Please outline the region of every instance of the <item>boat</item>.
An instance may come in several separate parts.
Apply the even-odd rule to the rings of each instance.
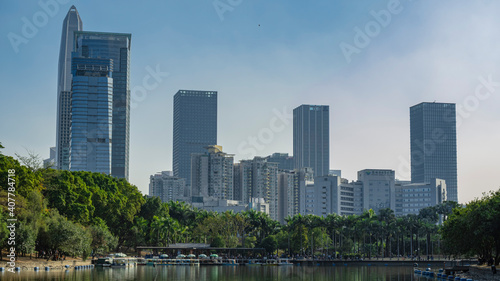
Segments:
[[[244,265],[251,266],[261,266],[262,264],[263,263],[259,262],[259,260],[253,259],[254,260],[249,260],[249,262]]]
[[[236,261],[235,259],[224,259],[226,260],[222,260],[221,265],[228,266],[237,266],[239,265]]]
[[[280,266],[289,266],[294,264],[292,263],[291,263],[289,259],[278,259],[278,261],[277,265]]]
[[[120,258],[117,258],[113,259],[113,264],[112,262],[111,267],[125,267],[129,265],[129,261],[128,259]]]
[[[109,257],[104,257],[106,258],[98,258],[95,265],[97,267],[110,267],[113,263],[113,259]]]
[[[147,263],[146,259],[142,258],[138,258],[137,261],[137,265],[146,265]]]
[[[265,263],[261,264],[264,266],[276,266],[278,265],[278,261],[275,259],[267,259]]]

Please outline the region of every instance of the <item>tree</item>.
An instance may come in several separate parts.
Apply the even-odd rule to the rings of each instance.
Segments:
[[[267,253],[269,253],[271,254],[275,252],[277,248],[278,244],[278,242],[275,235],[270,235],[263,239],[263,240],[261,243],[261,247],[265,249]]]
[[[103,255],[116,247],[117,242],[117,238],[111,234],[104,222],[101,219],[101,223],[95,225],[91,225],[88,230],[91,236],[92,241],[90,246],[92,251],[93,255]]]

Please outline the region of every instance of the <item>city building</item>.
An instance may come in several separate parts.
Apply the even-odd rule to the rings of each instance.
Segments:
[[[283,224],[288,216],[292,217],[297,214],[299,214],[300,198],[299,194],[300,190],[303,190],[308,182],[313,182],[313,173],[312,168],[301,168],[303,169],[287,170],[279,170],[278,175],[278,194],[279,198],[278,203],[278,220]]]
[[[271,218],[278,221],[278,203],[279,199],[278,188],[278,163],[267,162],[266,158],[260,157],[255,157],[251,160],[243,160],[235,166],[235,181],[234,185],[238,189],[234,191],[238,195],[238,199],[241,198],[243,203],[248,204],[254,198],[263,198],[265,203],[269,204],[269,213]]]
[[[202,154],[198,153],[193,153],[191,156],[191,196],[196,196],[211,197],[228,200],[233,200],[233,166],[234,160],[233,155],[222,152],[222,146],[212,145],[206,147],[206,152]]]
[[[72,60],[72,80],[71,103],[70,149],[69,168],[72,171],[88,171],[109,174],[111,173],[112,149],[112,113],[113,91],[113,80],[112,76],[113,66],[113,61],[110,59],[98,58],[86,58],[74,56]]]
[[[185,179],[181,178],[175,177],[171,171],[164,171],[150,176],[149,193],[151,197],[155,196],[160,198],[162,202],[177,201],[186,201],[187,199],[185,189]]]
[[[58,67],[57,98],[57,107],[56,142],[55,168],[63,170],[69,170],[70,129],[71,115],[70,109],[71,103],[71,85],[72,81],[71,66],[72,52],[74,48],[74,31],[81,31],[83,27],[82,21],[75,6],[71,6],[63,22]]]
[[[428,207],[435,206],[446,200],[446,184],[444,180],[432,178],[429,183],[410,183],[406,181],[395,181],[395,172],[392,170],[376,169],[365,169],[358,172],[358,180],[349,182],[337,176],[332,175],[314,178],[314,182],[308,181],[299,189],[299,212],[303,215],[311,214],[321,216],[327,216],[328,214],[335,213],[341,215],[360,215],[366,210],[373,209],[377,214],[382,209],[389,208],[394,210],[396,216],[411,214],[418,214],[421,209]]]
[[[366,169],[358,172],[358,182],[361,182],[363,186],[363,202],[362,207],[367,210],[371,209],[377,213],[382,209],[388,208],[395,209],[395,170],[373,169]]]
[[[323,176],[329,174],[330,155],[329,144],[329,106],[323,105],[301,105],[293,110],[293,155],[295,162],[295,168],[300,169],[300,168],[311,167],[315,176]]]
[[[363,183],[359,181],[349,183],[348,181],[337,176],[329,175],[330,176],[315,177],[314,182],[310,182],[301,190],[300,197],[301,195],[300,213],[304,215],[312,214],[314,215],[326,217],[328,214],[335,213],[339,215],[360,215],[363,211]]]
[[[266,161],[276,163],[278,164],[278,169],[281,170],[293,170],[295,169],[294,165],[295,165],[294,161],[293,156],[289,156],[288,153],[274,153],[271,155],[266,157]]]
[[[438,205],[447,200],[447,183],[443,180],[434,178],[428,183],[413,183],[409,184],[404,182],[396,182],[396,186],[395,188],[396,192],[395,197],[396,205],[394,209],[396,216],[402,216],[410,214],[418,214],[421,209]]]
[[[56,168],[56,147],[50,147],[49,158],[43,160],[43,167],[46,168]]]
[[[90,58],[109,59],[113,61],[112,108],[112,138],[111,175],[120,178],[128,179],[129,173],[129,147],[130,125],[130,54],[131,34],[81,31],[74,31],[75,39],[74,49],[77,57]]]
[[[446,181],[448,200],[458,202],[457,171],[457,151],[456,128],[456,113],[455,104],[449,103],[424,102],[411,107],[410,110],[410,135],[411,157],[411,179],[412,183],[430,183],[433,178],[438,178]]]
[[[217,212],[221,213],[228,211],[232,211],[235,213],[239,213],[248,210],[248,204],[243,204],[241,201],[223,199],[211,197],[193,196],[191,203],[192,207],[202,210]]]
[[[196,153],[205,153],[205,147],[217,144],[217,91],[203,91],[179,90],[174,97],[173,136],[173,171],[175,176],[185,178],[187,186],[191,186],[191,154]]]
[[[330,170],[329,173],[329,175],[338,176],[338,177],[342,178],[341,174],[341,170]]]
[[[268,214],[269,216],[269,204],[265,202],[265,199],[263,198],[252,198],[248,206],[247,210],[254,210],[258,212],[262,212]]]

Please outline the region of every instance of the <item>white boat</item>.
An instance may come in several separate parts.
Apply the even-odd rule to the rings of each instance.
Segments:
[[[278,259],[278,261],[277,265],[280,266],[290,266],[294,264],[292,263],[291,263],[289,259]]]

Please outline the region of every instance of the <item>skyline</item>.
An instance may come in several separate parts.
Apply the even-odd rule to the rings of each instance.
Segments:
[[[499,189],[498,181],[491,177],[499,166],[500,153],[496,146],[500,138],[498,106],[500,99],[495,90],[500,79],[498,68],[499,54],[494,50],[500,37],[495,27],[498,22],[493,11],[500,5],[491,1],[466,3],[457,8],[446,3],[401,2],[402,8],[383,29],[347,61],[339,47],[342,42],[353,44],[357,26],[363,29],[374,18],[370,11],[380,12],[391,2],[329,3],[325,1],[303,5],[285,3],[243,2],[232,10],[224,13],[222,21],[211,2],[199,4],[175,2],[117,6],[113,3],[76,3],[60,4],[58,11],[25,43],[20,44],[16,54],[7,36],[11,33],[22,34],[23,16],[32,21],[33,14],[44,10],[37,4],[2,3],[2,59],[5,67],[0,79],[5,86],[2,96],[1,112],[4,120],[13,115],[14,120],[0,124],[5,155],[26,154],[25,148],[33,150],[43,158],[48,157],[50,147],[55,145],[57,62],[62,22],[71,4],[76,6],[87,30],[94,31],[132,33],[134,41],[131,51],[131,89],[145,88],[144,79],[149,76],[150,87],[142,97],[136,94],[131,111],[130,182],[138,186],[143,193],[147,193],[149,176],[164,170],[172,170],[172,143],[173,95],[180,89],[214,90],[219,92],[218,144],[238,160],[254,157],[249,153],[241,153],[254,148],[259,156],[267,156],[275,152],[292,153],[292,127],[290,118],[278,119],[279,131],[275,131],[271,142],[253,148],[248,142],[248,137],[256,137],[275,120],[301,104],[325,104],[330,106],[330,168],[342,170],[343,177],[353,181],[358,170],[377,168],[395,169],[399,179],[409,179],[409,107],[422,102],[448,102],[457,104],[457,138],[459,197],[461,204],[481,196],[481,192]],[[136,15],[139,20],[128,23],[128,17],[123,15]],[[156,37],[162,37],[159,44],[151,44]],[[187,15],[195,20],[182,21]],[[479,96],[474,92],[482,85]],[[108,14],[114,8],[118,14]]]

